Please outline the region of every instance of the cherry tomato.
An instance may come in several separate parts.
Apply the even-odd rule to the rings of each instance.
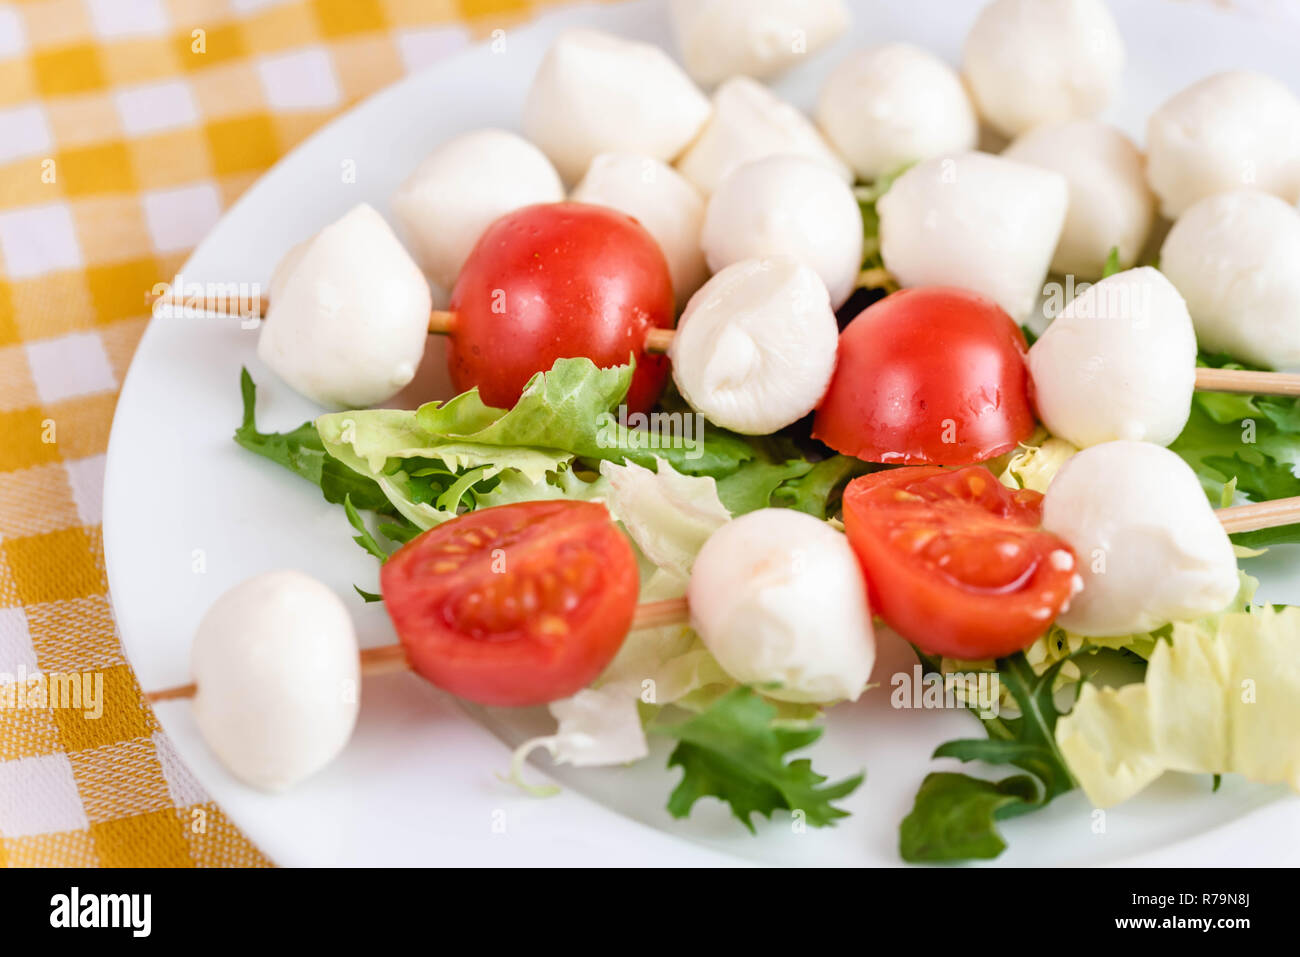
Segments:
[[[447,351],[452,383],[461,391],[477,386],[485,403],[499,407],[513,406],[532,374],[550,369],[556,359],[585,356],[604,369],[636,359],[637,366],[626,401],[629,411],[646,412],[658,397],[669,369],[666,356],[647,354],[644,347],[649,328],[673,326],[674,295],[666,261],[657,243],[635,219],[610,208],[568,202],[527,206],[499,218],[482,235],[464,265],[453,290],[450,307],[456,315],[456,327]]]
[[[814,436],[840,452],[870,461],[891,464],[966,465],[998,456],[1030,437],[1035,427],[1024,336],[1013,320],[993,302],[959,289],[932,287],[899,291],[869,307],[847,325],[840,337],[836,370],[814,420]]]
[[[971,660],[999,657],[1023,649],[1043,634],[1074,592],[1075,556],[1062,539],[1041,529],[1042,495],[1036,491],[1008,489],[981,465],[955,470],[932,467],[898,468],[859,477],[848,484],[843,497],[844,526],[866,578],[872,608],[897,632],[928,654]]]
[[[637,604],[638,572],[633,550],[602,505],[586,502],[550,501],[514,504],[475,511],[424,532],[396,552],[381,568],[381,589],[388,612],[414,671],[435,685],[458,696],[485,705],[530,706],[570,696],[594,680],[614,657],[628,632]]]

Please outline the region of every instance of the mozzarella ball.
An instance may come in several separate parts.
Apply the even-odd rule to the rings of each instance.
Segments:
[[[1062,627],[1086,636],[1116,636],[1148,632],[1170,621],[1191,620],[1223,610],[1238,592],[1239,582],[1232,544],[1214,513],[1193,470],[1175,453],[1148,442],[1114,441],[1083,450],[1066,461],[1045,492],[1043,526],[1066,541],[1075,552],[1084,586],[1057,620]]]
[[[565,194],[563,184],[547,157],[535,146],[515,134],[497,129],[484,129],[463,134],[438,147],[414,171],[392,198],[392,209],[409,237],[415,257],[428,276],[444,290],[450,292],[465,260],[488,225],[506,213],[527,205],[563,201]]]
[[[964,51],[964,72],[977,108],[983,119],[1005,137],[1014,137],[1037,125],[1097,115],[1117,96],[1125,61],[1124,45],[1117,25],[1103,0],[995,0],[982,9],[967,38]]]
[[[1088,287],[1062,310],[1028,352],[1039,417],[1051,433],[1077,446],[1086,447],[1120,439],[1168,445],[1180,434],[1188,419],[1194,387],[1197,342],[1185,301],[1168,279],[1153,268],[1145,267],[1116,274]]]
[[[342,601],[331,589],[301,572],[287,570],[263,573],[228,590],[209,608],[198,626],[192,651],[192,669],[197,688],[192,710],[203,737],[222,763],[243,782],[266,791],[281,791],[315,773],[336,757],[350,739],[359,708],[359,650],[351,619]]]
[[[258,343],[258,357],[297,392],[326,407],[366,407],[389,399],[412,380],[424,351],[432,302],[428,282],[382,217],[368,204],[360,204],[305,243],[293,248],[271,280],[272,297]]]
[[[674,381],[686,402],[717,425],[744,434],[770,434],[810,413],[825,393],[835,367],[839,328],[824,284],[813,269],[789,257],[743,260],[720,271],[694,295],[681,316],[669,351]]]
[[[928,160],[903,173],[878,202],[882,258],[886,267],[903,286],[946,285],[960,287],[992,299],[1018,321],[1023,321],[1034,309],[1062,230],[1068,205],[1068,187],[1062,175],[987,154],[972,152]]]
[[[688,592],[692,626],[723,669],[738,681],[757,686],[770,698],[796,702],[830,702],[843,699],[856,700],[868,683],[875,658],[875,639],[861,570],[845,536],[811,515],[790,509],[764,508],[731,521],[712,534],[694,561]]]
[[[687,71],[698,82],[710,86],[736,74],[764,78],[776,75],[836,40],[849,26],[850,14],[843,0],[672,0],[669,10],[674,32]]]
[[[741,165],[725,178],[709,200],[701,239],[710,271],[717,272],[739,260],[788,255],[810,266],[824,281],[835,309],[844,303],[851,293],[862,266],[864,233],[861,209],[850,187],[823,165],[801,157],[780,155]]]
[[[1144,158],[1133,142],[1117,128],[1092,120],[1079,120],[1063,124],[1039,127],[1019,137],[1001,155],[1006,158],[1060,173],[1068,182],[1069,200],[1065,224],[1051,264],[1053,272],[1090,280],[1101,278],[1111,250],[1117,247],[1121,269],[1133,267],[1148,238],[1155,217],[1155,200],[1147,184]]]
[[[677,168],[706,195],[711,194],[728,174],[740,165],[775,154],[799,155],[824,164],[847,183],[852,181],[852,171],[830,148],[810,121],[796,108],[783,101],[761,84],[744,76],[731,78],[714,92],[712,115],[699,136],[677,162]]]
[[[1186,299],[1201,347],[1211,353],[1224,353],[1253,364],[1280,369],[1300,369],[1300,212],[1274,196],[1252,190],[1214,195],[1197,202],[1179,218],[1164,241],[1160,254],[1161,270]]]
[[[1205,78],[1172,97],[1150,116],[1147,130],[1148,176],[1165,216],[1174,220],[1196,201],[1214,194],[1248,188],[1271,193],[1294,203],[1300,195],[1300,101],[1285,85],[1265,75],[1247,71],[1229,71]]]
[[[614,208],[638,220],[658,243],[666,258],[679,310],[709,276],[701,242],[705,203],[695,187],[670,166],[655,158],[630,154],[602,154],[594,158],[585,175],[571,195],[571,200]]]
[[[678,65],[655,45],[632,41],[590,29],[572,29],[561,34],[546,54],[528,92],[523,111],[523,133],[546,153],[567,183],[578,181],[598,153],[625,152],[646,155],[666,161],[674,159],[695,137],[710,114],[709,102]]]
[[[837,66],[821,89],[815,115],[822,132],[862,179],[873,181],[908,164],[947,154],[975,149],[979,122],[960,77],[946,63],[926,51],[907,44],[893,43],[856,52]]]

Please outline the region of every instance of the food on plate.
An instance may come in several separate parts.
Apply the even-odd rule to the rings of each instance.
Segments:
[[[1120,439],[1151,442],[1166,447],[1178,437],[1188,420],[1194,388],[1197,341],[1186,302],[1166,277],[1149,266],[1114,274],[1090,286],[1067,305],[1029,350],[1029,367],[1035,386],[1035,400],[1040,418],[1051,433],[1081,448]]]
[[[770,434],[808,415],[825,394],[836,362],[838,327],[824,283],[812,268],[788,256],[737,261],[718,272],[692,298],[681,318],[669,352],[674,380],[683,398],[712,422],[743,434]]]
[[[843,535],[810,515],[787,509],[766,508],[749,513],[724,525],[710,536],[694,561],[688,595],[692,625],[721,666],[738,681],[761,688],[772,699],[797,702],[826,702],[857,699],[869,680],[875,657],[875,641],[865,589],[854,555]]]
[[[451,290],[463,264],[481,234],[497,218],[523,206],[562,201],[565,197],[564,187],[552,164],[536,146],[513,133],[498,129],[483,129],[464,133],[437,147],[413,172],[392,197],[392,208],[410,241],[412,252],[424,271],[445,293]]]
[[[887,464],[965,465],[1002,455],[1030,437],[1035,429],[1024,335],[1014,321],[992,301],[962,289],[936,287],[902,290],[870,306],[848,324],[840,336],[837,363],[828,391],[817,409],[813,435],[840,453]]]
[[[708,277],[709,271],[701,245],[705,208],[704,200],[693,185],[663,161],[647,156],[608,153],[596,156],[570,197],[572,201],[612,207],[636,219],[654,238],[664,253],[669,269],[679,310]]]
[[[1285,84],[1255,71],[1237,70],[1212,75],[1175,94],[1150,116],[1147,127],[1148,176],[1166,218],[1177,219],[1196,201],[1215,194],[1248,188],[1270,193],[1294,204],[1300,197],[1300,100]]]
[[[1241,190],[1209,196],[1196,202],[1181,215],[1166,238],[1160,252],[1160,268],[1186,300],[1202,349],[1270,368],[1300,369],[1300,217],[1300,212],[1278,198],[1261,192]]]
[[[669,162],[677,157],[694,139],[710,115],[710,103],[677,64],[659,47],[588,29],[570,29],[559,36],[543,58],[523,105],[523,133],[546,153],[567,183],[577,182],[598,154],[612,152],[646,155]]]
[[[905,43],[892,43],[861,50],[848,57],[832,71],[820,91],[815,114],[817,123],[833,147],[846,159],[860,178],[872,182],[907,165],[939,156],[973,150],[977,145],[978,119],[961,79],[947,63],[923,49]]]
[[[197,688],[193,701],[194,718],[205,740],[226,767],[243,782],[266,791],[281,791],[312,775],[335,758],[350,739],[359,708],[358,645],[350,615],[339,597],[322,583],[302,573],[288,570],[262,573],[224,592],[206,611],[196,631],[191,654],[192,672]]]
[[[1232,544],[1209,503],[1194,472],[1178,455],[1153,443],[1122,440],[1096,445],[1069,458],[1049,485],[1043,502],[1043,527],[1069,543],[1078,557],[1084,587],[1058,619],[1065,629],[1087,636],[1119,636],[1148,632],[1170,621],[1192,620],[1223,610],[1238,591],[1239,582]]]
[[[360,407],[386,401],[412,380],[424,351],[432,299],[426,279],[382,217],[364,202],[289,252],[278,267],[271,283],[271,301],[258,341],[258,356],[297,392],[326,407]]]
[[[833,307],[838,309],[847,299],[855,285],[863,260],[863,222],[860,208],[851,188],[824,165],[799,156],[780,155],[767,157],[737,167],[724,178],[709,199],[702,232],[702,243],[709,267],[715,273],[741,260],[788,255],[808,265],[820,276],[829,293]]]
[[[875,655],[874,611],[951,690],[965,677],[996,679],[993,701],[959,696],[986,724],[989,739],[949,742],[935,755],[1017,767],[1002,782],[945,771],[927,776],[899,833],[904,859],[935,861],[997,856],[997,820],[1037,809],[1079,785],[1098,806],[1123,799],[1167,768],[1298,783],[1232,698],[1240,674],[1282,674],[1274,696],[1300,688],[1285,648],[1300,618],[1254,605],[1254,580],[1237,568],[1234,546],[1298,541],[1300,379],[1231,366],[1300,367],[1300,173],[1296,98],[1255,75],[1223,74],[1177,96],[1153,118],[1150,181],[1136,145],[1093,117],[1115,95],[1124,52],[1107,7],[1095,0],[994,0],[979,17],[967,43],[965,72],[983,119],[1014,140],[1001,156],[975,151],[975,109],[952,69],[923,50],[896,43],[856,53],[829,76],[812,122],[748,75],[783,70],[841,29],[841,3],[674,3],[678,37],[693,74],[719,86],[711,101],[657,48],[583,29],[564,32],[544,58],[524,108],[530,143],[498,129],[461,134],[425,159],[392,201],[428,274],[451,291],[450,310],[431,313],[426,280],[374,209],[362,205],[290,252],[276,273],[259,352],[288,384],[325,405],[380,404],[412,377],[427,331],[445,334],[456,396],[411,408],[348,409],[276,434],[257,429],[253,380],[244,373],[238,444],[310,481],[346,514],[357,544],[379,561],[379,594],[401,643],[358,652],[350,621],[329,589],[295,572],[259,576],[220,598],[201,624],[193,652],[200,727],[235,775],[260,787],[282,788],[322,767],[344,744],[355,720],[357,675],[405,666],[452,694],[487,706],[546,706],[556,726],[517,749],[511,777],[537,748],[576,768],[644,759],[655,735],[675,740],[667,763],[682,774],[666,808],[684,818],[700,798],[718,798],[748,827],[754,812],[799,811],[809,826],[832,825],[861,776],[831,782],[791,753],[815,741],[824,710],[868,691]],[[1033,313],[1050,267],[1066,274],[1067,304],[1028,349]],[[1114,692],[1086,689],[1069,715],[1062,686],[1109,675],[1108,658],[1145,677]],[[1158,195],[1179,216],[1154,267],[1142,265]],[[155,702],[196,694],[191,684],[150,694]]]
[[[1096,116],[1118,95],[1125,61],[1124,44],[1117,25],[1103,0],[995,0],[982,9],[966,40],[962,68],[981,117],[1008,139],[1040,125]]]
[[[421,534],[401,548],[382,566],[380,582],[386,608],[414,671],[440,688],[480,704],[504,706],[538,705],[572,695],[595,679],[616,655],[632,623],[638,592],[637,557],[602,505],[590,502],[551,501],[518,503],[473,512]]]
[[[993,300],[1019,322],[1025,320],[1035,307],[1064,226],[1068,204],[1068,183],[1061,174],[985,153],[972,152],[930,159],[913,167],[898,178],[877,204],[883,264],[903,286],[949,285],[964,288]]]
[[[894,630],[928,654],[967,660],[997,658],[1021,650],[1042,635],[1067,605],[1077,589],[1076,557],[1063,539],[1041,527],[1043,495],[1032,490],[1007,488],[981,465],[955,470],[932,467],[910,467],[879,472],[854,479],[844,492],[844,527],[867,582],[871,606]]]
[[[1103,277],[1112,249],[1120,269],[1132,268],[1144,247],[1155,218],[1155,201],[1147,182],[1144,156],[1132,141],[1118,129],[1095,120],[1078,120],[1065,123],[1034,128],[1019,137],[1000,155],[1006,158],[1057,172],[1065,176],[1069,189],[1069,201],[1065,224],[1051,264],[1052,271],[1091,281]]]
[[[448,348],[449,371],[458,391],[477,387],[484,403],[501,408],[513,405],[532,375],[550,368],[560,358],[584,356],[602,366],[622,365],[634,357],[638,366],[625,404],[633,411],[645,412],[654,402],[668,373],[667,359],[644,351],[648,330],[672,327],[675,301],[667,262],[656,240],[633,218],[607,207],[576,203],[529,206],[497,219],[480,238],[462,270],[450,300],[456,326]]]
[[[777,154],[794,154],[822,163],[848,183],[852,180],[852,171],[831,148],[805,115],[761,84],[747,77],[738,76],[725,81],[712,95],[712,113],[699,136],[677,161],[676,166],[707,197],[734,168],[748,162]]]
[[[677,44],[688,72],[698,82],[710,86],[737,74],[761,79],[777,75],[833,42],[847,28],[851,17],[844,0],[671,0],[669,11]]]

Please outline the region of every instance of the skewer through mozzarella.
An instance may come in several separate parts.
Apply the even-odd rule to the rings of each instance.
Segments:
[[[705,208],[704,200],[694,186],[672,167],[654,157],[608,153],[595,157],[582,180],[570,195],[574,201],[611,207],[637,219],[657,241],[667,261],[679,310],[708,277],[709,271],[701,245]]]
[[[1194,386],[1197,343],[1187,305],[1169,280],[1153,268],[1145,267],[1118,273],[1090,286],[1063,309],[1029,351],[1029,362],[1040,419],[1053,434],[1081,448],[1119,439],[1145,441],[1167,446],[1180,434],[1188,419]]]
[[[903,165],[976,148],[979,121],[961,80],[951,67],[925,50],[903,43],[893,43],[858,51],[836,67],[821,89],[815,114],[819,126],[830,142],[851,165],[859,177],[869,182],[898,171]]]
[[[1211,195],[1243,189],[1257,189],[1295,203],[1300,196],[1300,100],[1284,85],[1268,76],[1250,71],[1228,71],[1205,78],[1170,98],[1150,116],[1147,127],[1149,178],[1165,216],[1174,220],[1200,199]]]
[[[672,0],[669,10],[677,43],[688,72],[698,82],[710,86],[737,74],[763,79],[780,73],[834,41],[847,27],[851,17],[843,0]]]
[[[1095,116],[1113,100],[1118,91],[1125,61],[1124,46],[1117,25],[1103,0],[994,0],[982,9],[967,38],[964,51],[964,73],[981,117],[1004,136],[1011,138],[1039,125]]]
[[[1117,249],[1121,269],[1131,268],[1145,244],[1154,220],[1156,202],[1147,184],[1144,157],[1132,141],[1118,129],[1095,120],[1077,120],[1068,123],[1035,128],[1015,140],[1001,156],[1062,174],[1069,186],[1069,205],[1063,230],[1052,260],[1051,271],[1088,280],[1099,279],[1103,275],[1111,249]]]
[[[1196,202],[1179,218],[1165,240],[1160,253],[1161,270],[1186,298],[1201,346],[1211,353],[1225,353],[1252,363],[1278,369],[1300,369],[1300,212],[1279,198],[1257,191],[1238,191],[1210,196]]]
[[[854,287],[863,259],[863,224],[860,206],[848,185],[822,164],[799,156],[777,155],[744,164],[726,176],[708,202],[701,239],[709,268],[716,273],[739,260],[788,255],[810,266],[826,284],[834,309],[844,304]]]
[[[1057,620],[1062,627],[1086,636],[1117,636],[1148,632],[1170,621],[1191,620],[1223,610],[1239,588],[1235,556],[1227,533],[1211,508],[1193,470],[1175,453],[1148,442],[1114,441],[1078,452],[1063,465],[1045,492],[1043,527],[1066,541],[1075,550],[1083,588]]]
[[[669,350],[674,381],[686,402],[717,425],[745,434],[770,434],[810,413],[825,394],[835,367],[839,328],[824,284],[812,268],[788,256],[738,261],[718,272],[694,295],[683,313]]]
[[[326,407],[363,407],[387,400],[412,380],[423,354],[432,299],[426,279],[382,217],[370,206],[362,203],[287,254],[271,281],[272,297],[258,342],[258,356],[297,392]]]
[[[709,101],[661,48],[588,29],[572,29],[560,35],[544,57],[528,93],[523,110],[523,133],[546,153],[567,183],[574,183],[582,176],[595,156],[608,152],[631,152],[670,162],[693,140],[710,115]]]
[[[199,624],[192,649],[192,671],[197,687],[193,705],[195,719],[203,736],[226,767],[247,784],[269,791],[280,791],[313,774],[336,757],[351,736],[359,708],[358,646],[350,616],[337,594],[316,580],[298,571],[277,571],[257,575],[226,592],[209,608]]]
[[[692,625],[720,665],[736,680],[760,686],[768,697],[795,702],[826,702],[857,699],[868,683],[875,658],[875,640],[863,577],[846,537],[815,517],[792,509],[764,508],[732,520],[711,535],[694,561],[688,594]]]
[[[499,129],[482,129],[463,134],[439,146],[416,169],[392,197],[392,208],[410,239],[414,255],[426,273],[445,293],[449,293],[470,251],[489,224],[510,211],[535,203],[558,202],[564,198],[564,187],[552,164],[537,147],[515,134]]]
[[[883,263],[903,286],[947,285],[963,288],[992,299],[1018,321],[1024,321],[1036,305],[1065,221],[1068,202],[1067,181],[1060,174],[978,151],[927,160],[904,173],[877,203]]]
[[[710,195],[730,172],[745,163],[776,154],[795,154],[822,163],[847,183],[852,181],[852,171],[825,141],[810,121],[796,108],[780,99],[763,85],[747,77],[737,76],[722,84],[714,93],[712,115],[698,137],[677,161],[677,168],[706,195]]]

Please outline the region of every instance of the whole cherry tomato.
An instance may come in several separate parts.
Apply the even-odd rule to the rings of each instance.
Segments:
[[[651,327],[671,328],[674,316],[674,296],[666,259],[654,239],[635,219],[610,208],[565,202],[527,206],[499,218],[483,233],[463,267],[452,294],[450,307],[457,319],[447,354],[454,385],[461,391],[477,386],[483,401],[492,406],[510,407],[534,373],[546,371],[560,358],[587,357],[603,368],[625,364],[634,357],[637,365],[626,403],[631,412],[646,412],[658,397],[668,371],[668,359],[645,352],[645,338]]]
[[[865,309],[841,332],[836,370],[815,417],[813,435],[838,451],[869,461],[890,464],[966,465],[996,457],[1030,437],[1035,427],[1024,335],[1008,314],[991,301],[961,289],[930,287],[899,291]]]

